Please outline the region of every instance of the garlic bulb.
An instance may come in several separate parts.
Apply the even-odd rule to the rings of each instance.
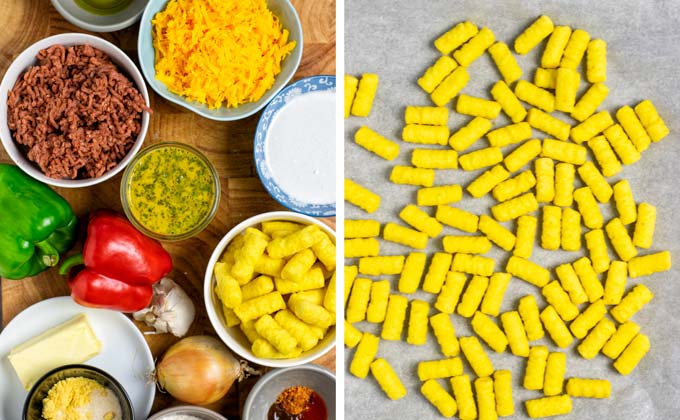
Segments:
[[[181,287],[170,278],[164,277],[153,286],[154,295],[150,306],[133,314],[135,320],[142,321],[154,328],[156,333],[165,333],[169,332],[178,337],[182,337],[186,334],[194,319],[195,315],[195,308],[191,299]]]

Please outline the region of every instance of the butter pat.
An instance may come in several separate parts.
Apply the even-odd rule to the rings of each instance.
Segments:
[[[101,343],[94,333],[85,314],[80,314],[67,321],[50,329],[12,349],[8,357],[10,362],[26,390],[30,389],[33,384],[43,375],[51,370],[64,365],[83,363],[101,352]]]

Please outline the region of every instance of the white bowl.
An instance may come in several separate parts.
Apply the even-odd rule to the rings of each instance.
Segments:
[[[246,229],[266,221],[278,220],[295,222],[307,225],[317,225],[335,241],[335,233],[330,227],[319,220],[308,216],[291,212],[279,211],[257,215],[243,221],[228,232],[217,245],[208,263],[204,280],[204,298],[207,311],[210,321],[218,335],[229,348],[240,356],[256,364],[271,367],[288,367],[301,365],[321,357],[335,346],[335,326],[331,327],[324,338],[313,348],[303,353],[298,358],[284,359],[265,359],[255,356],[252,352],[249,342],[238,326],[227,328],[223,315],[220,302],[214,291],[215,287],[214,266],[219,260],[230,241]]]
[[[169,418],[175,418],[180,415],[191,416],[195,417],[201,420],[227,420],[225,417],[213,411],[203,407],[187,405],[180,406],[177,406],[162,410],[155,414],[150,416],[148,420],[163,420]]]
[[[0,137],[2,144],[12,160],[25,172],[30,176],[40,181],[53,186],[71,188],[92,186],[110,179],[123,169],[132,159],[142,146],[149,124],[149,116],[148,112],[143,112],[140,132],[133,146],[126,156],[113,168],[100,177],[74,180],[68,179],[57,179],[46,176],[37,165],[30,161],[14,141],[7,123],[8,108],[7,103],[8,92],[13,88],[17,80],[29,67],[37,64],[36,56],[39,51],[53,45],[61,45],[68,46],[88,44],[106,53],[117,66],[132,80],[144,99],[148,107],[150,103],[148,93],[143,77],[133,62],[123,51],[113,44],[96,36],[78,33],[65,33],[42,39],[30,46],[17,56],[7,70],[0,84]]]
[[[143,12],[148,0],[134,0],[123,10],[114,14],[106,15],[100,15],[92,13],[82,8],[76,4],[74,0],[51,0],[52,4],[62,17],[72,24],[86,30],[97,32],[108,32],[117,31],[129,27],[139,20]]]

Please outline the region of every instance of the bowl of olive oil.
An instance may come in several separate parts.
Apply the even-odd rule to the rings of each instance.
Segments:
[[[99,32],[110,32],[120,30],[132,25],[139,20],[148,0],[51,0],[53,5],[60,14],[69,22],[79,27],[90,31]]]

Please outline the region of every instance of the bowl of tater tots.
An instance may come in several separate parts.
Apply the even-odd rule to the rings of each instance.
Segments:
[[[204,295],[208,316],[218,335],[231,350],[251,362],[270,367],[284,367],[301,365],[322,356],[334,346],[336,317],[335,312],[336,279],[335,274],[335,231],[319,220],[298,213],[278,211],[254,216],[242,222],[229,231],[216,246],[207,266],[204,282]]]

